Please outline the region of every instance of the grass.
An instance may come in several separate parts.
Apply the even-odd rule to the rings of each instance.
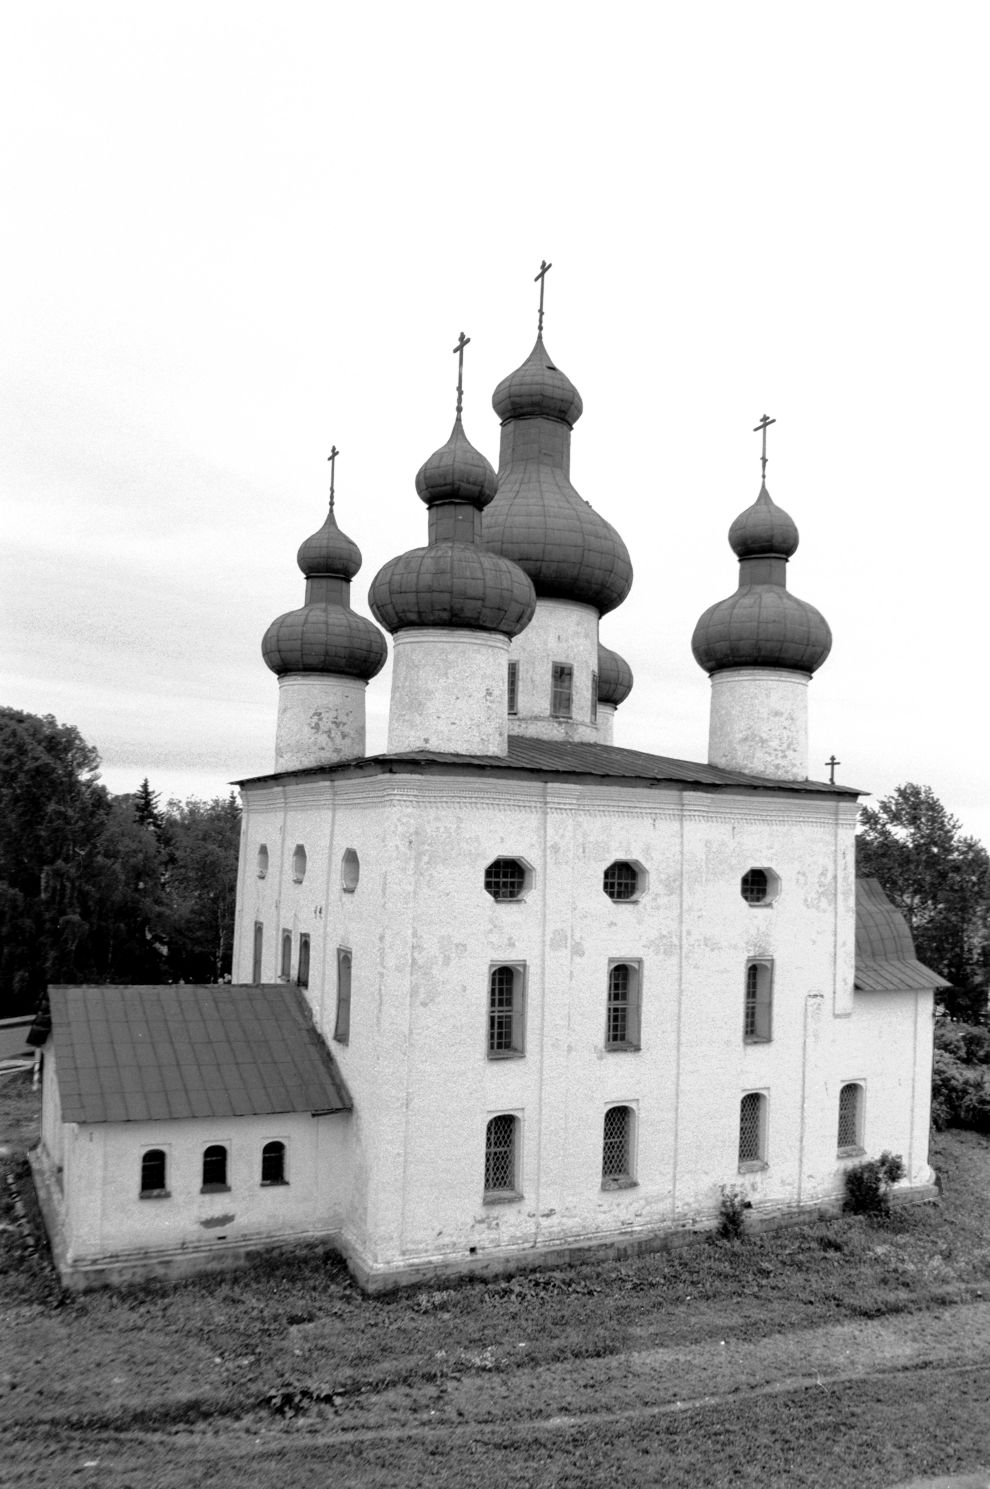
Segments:
[[[990,1140],[973,1132],[941,1133],[934,1158],[944,1182],[943,1204],[898,1210],[882,1223],[847,1217],[729,1241],[711,1238],[676,1252],[365,1299],[332,1253],[318,1249],[281,1259],[263,1259],[227,1276],[140,1285],[73,1298],[62,1295],[43,1253],[32,1255],[16,1229],[4,1231],[0,1270],[0,1421],[11,1484],[61,1485],[70,1469],[103,1485],[307,1486],[325,1483],[330,1452],[337,1484],[509,1485],[686,1484],[888,1484],[913,1474],[983,1467],[990,1458],[984,1423],[990,1354]],[[960,1340],[959,1360],[906,1352],[904,1369],[891,1376],[890,1340],[919,1313],[988,1332]],[[0,1090],[0,1142],[22,1148],[36,1129],[37,1096],[18,1078]],[[829,1362],[822,1384],[806,1380],[792,1359],[806,1344]],[[17,1153],[2,1161],[29,1202],[27,1163]],[[17,1225],[8,1186],[0,1180],[0,1225]],[[855,1379],[843,1376],[851,1344],[859,1351]]]

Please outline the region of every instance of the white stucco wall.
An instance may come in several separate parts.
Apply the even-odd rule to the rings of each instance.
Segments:
[[[598,613],[595,607],[575,602],[540,597],[533,619],[523,632],[512,640],[509,659],[518,664],[518,712],[510,720],[510,732],[527,737],[576,742],[605,742],[597,724],[592,722],[592,680],[598,669]],[[551,717],[551,694],[552,666],[555,662],[573,667],[573,694],[571,715],[568,719]]]
[[[388,737],[389,753],[421,749],[454,753],[505,756],[508,724],[506,709],[508,638],[494,633],[444,628],[414,628],[397,632],[393,639],[393,662]]]
[[[808,778],[808,674],[782,669],[736,668],[712,674],[708,762],[723,768],[783,780],[803,780]]]
[[[356,678],[306,673],[290,673],[279,678],[278,709],[274,770],[281,771],[321,765],[363,756],[365,752],[365,710],[367,682]]]

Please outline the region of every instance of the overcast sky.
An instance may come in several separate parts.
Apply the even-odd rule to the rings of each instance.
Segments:
[[[812,776],[836,753],[839,780],[882,796],[907,779],[930,784],[968,830],[990,843],[987,786],[988,30],[985,4],[551,3],[449,4],[33,2],[3,7],[0,67],[4,291],[0,316],[0,489],[5,507],[3,703],[73,722],[101,752],[109,788],[211,796],[272,766],[277,687],[258,650],[269,621],[303,602],[295,550],[325,517],[329,445],[337,443],[337,519],[365,554],[352,599],[363,612],[372,576],[387,558],[426,541],[426,514],[412,486],[417,467],[448,435],[454,412],[457,333],[466,331],[465,430],[497,462],[493,386],[528,355],[536,332],[536,269],[548,258],[546,346],[585,398],[571,454],[573,484],[626,538],[637,574],[629,600],[602,623],[602,640],[630,660],[637,684],[617,717],[616,744],[704,760],[710,686],[689,651],[697,616],[737,586],[727,527],[759,492],[759,416],[770,413],[768,488],[801,529],[788,585],[826,614],[836,642],[810,690]],[[384,748],[389,672],[369,688],[369,748]]]

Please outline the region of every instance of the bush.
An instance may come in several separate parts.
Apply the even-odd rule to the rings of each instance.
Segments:
[[[884,1216],[890,1215],[891,1203],[890,1196],[893,1185],[905,1175],[905,1167],[901,1156],[885,1151],[876,1159],[866,1160],[847,1169],[844,1178],[846,1195],[844,1208],[848,1213]]]
[[[745,1231],[745,1211],[751,1208],[751,1203],[738,1188],[731,1186],[721,1186],[716,1234],[722,1240],[738,1240],[743,1238]]]

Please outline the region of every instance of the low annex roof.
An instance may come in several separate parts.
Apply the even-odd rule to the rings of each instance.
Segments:
[[[631,784],[671,783],[706,788],[771,790],[825,795],[848,799],[863,794],[859,789],[810,780],[784,781],[609,745],[550,741],[510,735],[506,757],[462,755],[421,750],[379,755],[275,775],[271,774],[233,783],[242,786],[284,778],[287,773],[296,777],[349,774],[371,775],[430,772],[442,767],[454,772],[470,771],[535,775],[543,777],[581,777],[616,780]]]
[[[952,985],[917,960],[911,934],[904,916],[890,901],[875,878],[861,877],[856,879],[856,962],[854,988],[859,991],[896,991],[940,988]]]
[[[326,1113],[352,1109],[351,1099],[329,1050],[315,1028],[302,992],[296,986],[167,985],[159,986],[54,986],[50,989],[57,1074],[63,1121],[98,1123],[166,1119],[229,1117],[295,1112]]]

